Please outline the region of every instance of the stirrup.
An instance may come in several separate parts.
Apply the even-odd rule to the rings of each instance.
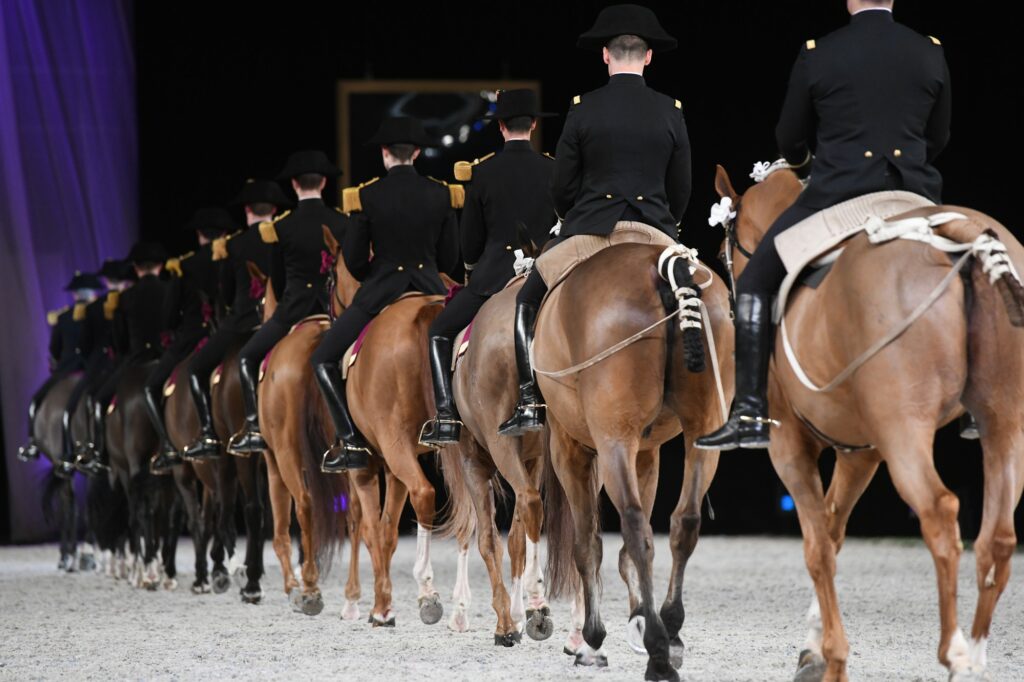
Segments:
[[[436,448],[440,446],[457,444],[458,438],[455,441],[431,442],[424,439],[428,437],[427,430],[430,427],[436,437],[437,433],[437,426],[444,425],[452,425],[457,426],[460,430],[464,427],[464,423],[460,420],[456,419],[445,419],[436,416],[426,421],[422,426],[418,438],[418,444],[425,447]]]
[[[368,447],[359,446],[350,444],[344,441],[339,441],[325,451],[322,457],[320,469],[324,473],[333,474],[346,473],[350,468],[352,456],[358,453],[364,453],[363,455],[367,460],[375,453]],[[327,462],[329,455],[337,448],[341,448],[341,453],[336,457],[342,462],[335,468],[328,468]],[[366,464],[361,465],[363,466],[353,467],[358,469],[365,468]]]

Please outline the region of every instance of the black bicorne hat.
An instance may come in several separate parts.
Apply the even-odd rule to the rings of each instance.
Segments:
[[[396,144],[411,144],[418,147],[433,147],[438,146],[438,142],[427,135],[420,120],[410,117],[400,116],[402,117],[388,117],[383,120],[374,136],[369,139],[365,144],[386,146]]]
[[[331,178],[340,176],[342,172],[333,164],[329,161],[325,153],[319,150],[306,150],[296,152],[290,155],[283,170],[279,173],[277,180],[286,181],[304,174],[318,174]]]
[[[126,281],[134,278],[134,270],[130,261],[126,259],[106,259],[103,264],[99,272],[100,276],[112,281]]]
[[[539,111],[539,105],[536,91],[524,87],[524,89],[500,90],[497,93],[496,109],[488,113],[483,117],[490,120],[494,119],[505,120],[516,117],[527,116],[534,118],[542,118],[558,116],[554,113]]]
[[[162,264],[167,260],[168,256],[166,251],[162,245],[150,242],[138,242],[133,247],[129,255],[128,260],[134,265],[149,265]]]
[[[621,4],[607,7],[600,12],[592,28],[578,37],[577,48],[602,50],[613,38],[622,35],[635,35],[645,40],[651,49],[657,52],[669,51],[677,46],[677,40],[666,32],[651,9],[636,4]]]
[[[232,206],[242,206],[263,203],[273,205],[280,209],[289,207],[291,203],[287,198],[278,183],[268,180],[259,180],[249,179],[231,203]]]
[[[185,230],[199,232],[206,236],[215,237],[232,231],[235,226],[227,209],[218,207],[199,208],[185,225]]]
[[[94,290],[98,290],[105,289],[98,276],[92,273],[83,273],[76,271],[74,275],[65,288],[65,291],[73,291],[85,289]]]

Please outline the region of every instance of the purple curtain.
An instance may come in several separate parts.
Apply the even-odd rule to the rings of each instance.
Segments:
[[[62,290],[73,270],[95,270],[105,257],[124,257],[138,230],[136,109],[131,0],[4,0],[0,5],[0,293],[0,388],[12,536],[15,541],[39,540],[50,532],[41,518],[39,483],[49,464],[26,465],[17,461],[15,451],[26,436],[26,409],[31,395],[46,377],[48,332],[45,311],[68,304],[68,295]]]

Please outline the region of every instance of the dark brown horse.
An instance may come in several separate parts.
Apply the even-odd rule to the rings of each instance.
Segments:
[[[539,384],[548,406],[553,480],[545,495],[545,506],[558,504],[562,489],[571,511],[572,531],[556,525],[566,514],[552,509],[547,510],[551,595],[565,590],[572,555],[581,578],[585,605],[584,644],[576,653],[577,665],[608,665],[602,646],[606,633],[599,610],[600,594],[598,573],[602,557],[598,497],[602,485],[620,514],[624,547],[619,558],[620,573],[630,590],[632,640],[640,639],[649,656],[646,679],[677,680],[683,645],[679,634],[683,621],[682,586],[685,567],[698,539],[702,500],[717,468],[718,452],[694,449],[694,438],[722,424],[731,395],[733,334],[726,286],[703,265],[696,268],[693,278],[704,287],[702,296],[715,344],[680,332],[674,318],[658,326],[676,304],[657,270],[662,247],[646,244],[613,244],[580,265],[547,297],[537,320],[534,353]],[[667,596],[660,610],[655,609],[652,574],[653,538],[649,520],[657,487],[659,447],[683,430],[685,438],[685,472],[679,501],[671,520],[672,571]],[[594,363],[598,355],[647,328],[639,340]],[[696,373],[702,357],[711,358],[709,369]],[[717,361],[724,384],[718,386],[713,369]],[[580,369],[559,377],[554,374],[575,367]]]
[[[445,526],[451,526],[461,543],[467,543],[472,530],[476,529],[479,549],[487,567],[492,589],[492,604],[498,617],[494,643],[511,647],[524,629],[532,639],[546,639],[554,632],[545,595],[538,548],[543,520],[543,507],[539,487],[544,462],[546,433],[532,433],[514,438],[498,435],[498,427],[515,405],[517,393],[512,327],[516,294],[523,284],[521,279],[494,296],[480,310],[472,324],[471,343],[458,365],[453,381],[456,400],[465,427],[460,445],[441,449],[445,482],[450,494],[451,515]],[[507,540],[511,567],[511,597],[504,583],[500,536],[494,523],[495,501],[503,492],[495,476],[499,473],[515,492],[515,511]],[[455,609],[448,626],[459,631],[468,629],[468,582],[466,558],[460,555],[454,595]],[[529,603],[524,606],[524,589]]]
[[[897,240],[874,247],[862,232],[848,241],[825,280],[815,289],[801,288],[791,298],[783,320],[795,354],[810,380],[822,384],[837,376],[863,352],[905,320],[933,292],[942,292],[908,328],[831,390],[812,390],[800,381],[777,338],[769,391],[771,417],[780,423],[772,431],[769,452],[774,466],[794,499],[802,528],[806,563],[817,593],[811,612],[810,646],[802,655],[797,679],[845,680],[849,647],[841,620],[834,580],[837,553],[841,547],[849,514],[883,460],[898,492],[920,519],[922,534],[936,564],[941,628],[937,657],[955,679],[980,679],[985,675],[987,639],[995,605],[1009,578],[1011,557],[1016,547],[1013,513],[1024,485],[1024,339],[1021,294],[1004,278],[993,285],[980,265],[968,264],[962,280],[953,274],[950,256],[919,241]],[[935,430],[958,417],[967,408],[979,423],[985,475],[984,517],[975,545],[979,597],[969,643],[957,625],[957,568],[963,547],[957,522],[958,499],[940,480],[932,460]],[[791,170],[778,170],[740,196],[720,166],[716,178],[716,191],[739,207],[735,225],[737,242],[751,252],[774,220],[799,194],[801,187]],[[970,243],[987,232],[1004,242],[1018,273],[1024,268],[1024,249],[1000,223],[975,210],[941,205],[886,218],[897,220],[951,211],[965,216],[935,230],[957,242]],[[862,446],[857,452],[839,450],[832,482],[824,492],[817,461],[825,447]],[[737,275],[747,262],[733,246]],[[948,288],[935,288],[949,276]]]

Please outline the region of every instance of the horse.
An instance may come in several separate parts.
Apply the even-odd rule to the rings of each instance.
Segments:
[[[153,475],[149,469],[149,461],[158,448],[158,438],[144,405],[143,388],[148,375],[156,361],[133,364],[125,369],[118,382],[115,400],[108,409],[105,438],[113,476],[125,491],[128,501],[130,534],[129,543],[133,558],[132,584],[154,591],[161,585],[169,591],[177,586],[175,565],[170,547],[180,533],[178,500],[169,477]],[[163,545],[163,581],[157,556]]]
[[[940,616],[938,658],[955,680],[982,679],[986,665],[986,644],[995,605],[1007,583],[1016,542],[1013,515],[1024,485],[1024,331],[1024,297],[1012,271],[999,279],[966,260],[958,278],[950,257],[925,243],[900,239],[874,247],[862,231],[849,239],[818,288],[799,288],[791,296],[777,335],[769,385],[770,413],[774,420],[769,451],[772,464],[794,499],[804,540],[805,561],[817,594],[809,613],[810,633],[798,665],[797,679],[845,680],[849,644],[842,624],[834,581],[836,556],[842,546],[849,514],[883,461],[898,493],[920,519],[921,532],[936,566]],[[932,453],[935,430],[960,416],[966,408],[976,418],[980,430],[984,469],[984,516],[975,547],[979,596],[969,643],[958,626],[956,606],[958,561],[963,549],[957,522],[959,501],[936,474]],[[715,183],[719,196],[729,198],[737,213],[724,248],[738,277],[769,225],[802,191],[795,173],[783,167],[739,195],[724,168],[718,166]],[[953,212],[961,216],[935,230],[956,242],[969,243],[986,235],[999,238],[1019,272],[1024,263],[1024,250],[1003,225],[974,209],[936,205],[882,218],[897,221]],[[838,453],[828,492],[824,491],[818,467],[819,454],[831,445]],[[849,372],[858,357],[884,337],[891,341]],[[803,378],[784,351],[787,337]],[[842,374],[847,377],[824,388],[814,384]],[[928,299],[933,300],[916,319],[908,317]],[[909,320],[902,334],[890,335]]]
[[[682,666],[683,642],[679,635],[684,619],[682,587],[686,564],[696,546],[701,522],[701,504],[717,468],[718,452],[695,449],[694,440],[723,422],[732,393],[733,334],[727,289],[719,277],[697,260],[667,260],[668,276],[683,286],[670,288],[658,273],[663,247],[642,243],[623,243],[610,245],[573,269],[549,294],[538,315],[533,349],[539,385],[547,403],[550,438],[549,472],[544,499],[549,551],[549,597],[561,594],[573,583],[572,560],[581,580],[584,606],[583,643],[575,652],[576,665],[608,665],[602,645],[606,635],[599,609],[599,569],[602,557],[598,497],[602,484],[620,515],[624,545],[619,556],[619,572],[629,589],[630,620],[627,635],[634,650],[649,654],[646,679],[679,680],[675,668]],[[671,518],[670,544],[673,562],[667,596],[659,611],[655,609],[652,578],[653,538],[649,521],[657,487],[660,446],[683,431],[685,439],[685,472],[679,499]],[[673,320],[678,296],[693,299],[701,288],[704,309],[703,332],[688,326],[680,335]],[[708,356],[715,371],[701,371]],[[563,507],[571,510],[571,525]]]
[[[45,515],[50,519],[55,499],[58,503],[57,516],[59,524],[59,545],[60,557],[57,569],[69,572],[89,570],[95,567],[95,532],[86,507],[85,522],[87,532],[84,545],[79,547],[78,537],[79,511],[74,489],[74,475],[63,476],[56,473],[61,463],[63,449],[62,422],[64,409],[76,385],[82,378],[82,372],[72,372],[55,383],[39,405],[33,424],[33,437],[39,445],[39,449],[50,461],[53,467],[44,488],[43,503]],[[81,400],[71,420],[72,436],[85,434],[87,427],[87,414]]]
[[[540,490],[546,446],[546,433],[533,433],[514,438],[499,435],[496,429],[515,405],[517,394],[512,326],[516,294],[523,284],[520,277],[486,301],[472,322],[472,340],[456,367],[453,382],[456,403],[465,426],[460,444],[440,449],[445,484],[449,493],[450,513],[442,531],[455,535],[461,544],[454,597],[455,609],[448,626],[457,632],[467,630],[469,598],[466,555],[469,535],[476,529],[479,549],[488,571],[492,589],[492,603],[498,619],[494,636],[495,644],[512,646],[520,640],[523,629],[534,640],[545,640],[554,632],[546,597],[538,547],[543,523],[543,508]],[[503,582],[501,541],[494,523],[495,499],[504,493],[496,477],[499,472],[515,493],[515,510],[508,538],[512,593],[511,598]],[[524,588],[528,602],[524,607]]]
[[[269,497],[274,518],[273,547],[282,568],[285,589],[296,611],[313,616],[322,612],[325,605],[318,585],[321,568],[326,570],[334,549],[342,542],[347,529],[351,539],[351,565],[342,616],[346,620],[357,620],[359,599],[358,554],[360,509],[348,494],[346,477],[323,474],[320,470],[320,456],[327,447],[322,425],[329,417],[315,385],[309,357],[328,324],[324,316],[300,322],[274,348],[266,362],[259,388],[259,421],[269,449],[265,452]],[[296,578],[292,567],[290,527],[293,502],[301,533],[302,585]],[[251,265],[249,270],[266,282],[263,320],[269,319],[276,306],[272,285]],[[237,414],[230,426],[237,426]],[[325,226],[325,236],[331,234]]]

